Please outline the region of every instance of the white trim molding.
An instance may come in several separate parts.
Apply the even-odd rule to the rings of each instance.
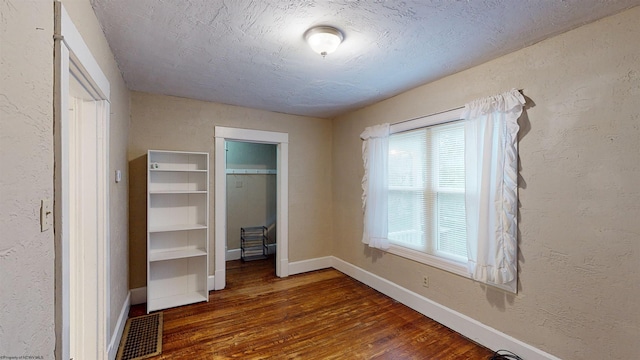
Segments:
[[[108,355],[109,338],[110,304],[110,256],[108,244],[109,238],[109,142],[110,84],[61,2],[54,1],[54,128],[54,156],[56,165],[54,171],[54,224],[56,256],[56,282],[61,285],[56,287],[55,329],[56,335],[55,358],[70,358],[72,330],[86,337],[75,342],[83,344],[77,351],[98,359],[105,359]],[[74,298],[82,298],[89,310],[85,310],[84,324],[88,330],[82,333],[77,324],[71,322],[73,312],[79,311],[80,307],[71,308],[72,280],[70,265],[72,261],[71,242],[72,231],[76,231],[79,227],[72,224],[72,218],[78,210],[71,200],[78,192],[77,186],[71,186],[72,178],[80,175],[73,162],[70,145],[78,134],[72,131],[77,121],[71,119],[68,111],[70,103],[70,76],[75,77],[94,101],[95,125],[96,177],[95,200],[88,200],[86,204],[95,201],[96,213],[96,240],[88,244],[87,253],[97,253],[82,264],[86,267],[82,270],[88,284],[95,285],[95,295],[83,298],[73,293]],[[85,259],[81,253],[78,258]]]
[[[131,304],[131,292],[129,292],[126,298],[122,308],[112,335],[111,340],[108,347],[108,359],[112,360],[116,360],[117,353],[124,329],[130,308]]]
[[[324,269],[332,267],[333,259],[332,256],[317,258],[295,262],[289,263],[289,274],[293,275],[313,271]]]
[[[288,143],[288,133],[283,133],[250,129],[234,128],[217,126],[215,128],[215,138],[223,138],[231,140],[245,141],[252,142],[273,144],[276,143]]]
[[[451,309],[425,297],[400,286],[390,281],[338,258],[333,256],[328,256],[288,263],[289,275],[294,275],[329,268],[333,268],[350,277],[407,306],[472,340],[492,350],[506,349],[515,353],[524,359],[537,360],[559,360],[561,359],[523,342],[482,323],[468,316]],[[133,305],[134,293],[139,293],[143,296],[147,296],[145,288],[131,289]],[[214,276],[209,276],[210,290],[213,290]]]
[[[135,288],[130,290],[130,299],[131,305],[137,305],[146,303],[147,294],[147,290],[146,285],[145,287]]]
[[[226,188],[226,155],[225,144],[226,140],[274,144],[277,144],[277,167],[276,171],[277,183],[277,203],[276,216],[278,224],[276,231],[276,236],[278,245],[276,249],[276,276],[285,277],[289,276],[288,261],[288,137],[287,133],[215,126],[215,187],[214,191],[215,205],[214,226],[215,230],[214,239],[214,266],[215,290],[223,289],[226,283],[225,276],[227,227],[226,226],[227,217],[226,210],[227,195]]]
[[[413,292],[379,276],[358,267],[336,257],[332,257],[332,267],[350,277],[365,284],[399,302],[444,325],[470,339],[492,350],[506,349],[515,353],[524,359],[538,359],[561,360],[554,356],[514,338],[467,316],[433,301],[423,296]]]
[[[381,277],[356,266],[334,256],[329,256],[289,263],[290,275],[298,274],[328,268],[333,268],[354,279],[368,286],[442,324],[470,339],[492,350],[506,349],[515,353],[525,359],[535,359],[560,360],[559,358],[545,352],[486,325],[472,318],[433,301],[423,296],[413,292]]]
[[[226,252],[225,260],[228,261],[237,260],[241,259],[241,249],[228,249]]]
[[[463,264],[447,259],[428,254],[424,252],[396,245],[392,243],[387,251],[387,252],[418,262],[439,268],[457,275],[469,278],[468,270]]]

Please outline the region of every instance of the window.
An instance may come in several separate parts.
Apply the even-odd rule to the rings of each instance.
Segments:
[[[465,105],[464,110],[456,109],[392,124],[387,123],[365,128],[361,135],[364,172],[362,183],[364,217],[362,242],[370,247],[383,250],[513,292],[517,292],[517,229],[518,119],[522,113],[525,100],[519,90],[513,89],[504,93],[476,100]]]
[[[462,264],[467,261],[465,206],[464,126],[463,121],[455,121],[394,134],[389,137],[388,180],[389,180],[388,207],[389,240],[392,245]]]

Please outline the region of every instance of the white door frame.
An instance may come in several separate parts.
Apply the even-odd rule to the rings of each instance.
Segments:
[[[276,237],[277,241],[276,252],[276,276],[285,277],[289,276],[288,259],[288,134],[285,133],[234,128],[215,126],[215,229],[214,290],[224,289],[226,283],[225,258],[226,253],[227,225],[226,160],[225,141],[235,141],[273,144],[277,145],[277,215]]]
[[[56,304],[56,358],[65,359],[70,358],[70,286],[70,223],[73,213],[70,201],[74,190],[70,186],[70,172],[73,168],[70,157],[70,139],[72,139],[69,111],[70,100],[69,91],[69,77],[74,76],[89,91],[96,101],[96,175],[97,180],[96,199],[96,240],[90,244],[96,256],[93,266],[84,270],[92,273],[89,277],[95,280],[95,296],[87,306],[95,309],[90,321],[95,328],[91,333],[97,338],[83,343],[84,349],[90,354],[88,358],[106,359],[108,350],[108,321],[110,317],[109,274],[109,170],[109,142],[110,84],[86,45],[65,9],[59,1],[55,1],[54,90],[54,182],[55,202],[54,209],[56,288],[55,292]]]

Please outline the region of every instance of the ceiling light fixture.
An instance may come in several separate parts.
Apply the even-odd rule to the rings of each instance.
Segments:
[[[305,32],[304,37],[313,51],[325,57],[327,55],[335,51],[342,41],[343,41],[344,37],[341,31],[333,27],[327,26],[318,26],[309,29]]]

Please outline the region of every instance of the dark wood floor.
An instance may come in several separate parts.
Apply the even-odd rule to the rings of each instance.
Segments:
[[[459,334],[333,269],[321,270],[280,279],[275,276],[273,259],[245,263],[233,261],[227,263],[227,289],[210,293],[208,302],[164,310],[163,354],[155,359],[352,359],[488,359],[493,352],[470,341]],[[131,308],[130,317],[145,314],[145,305],[138,305]]]

